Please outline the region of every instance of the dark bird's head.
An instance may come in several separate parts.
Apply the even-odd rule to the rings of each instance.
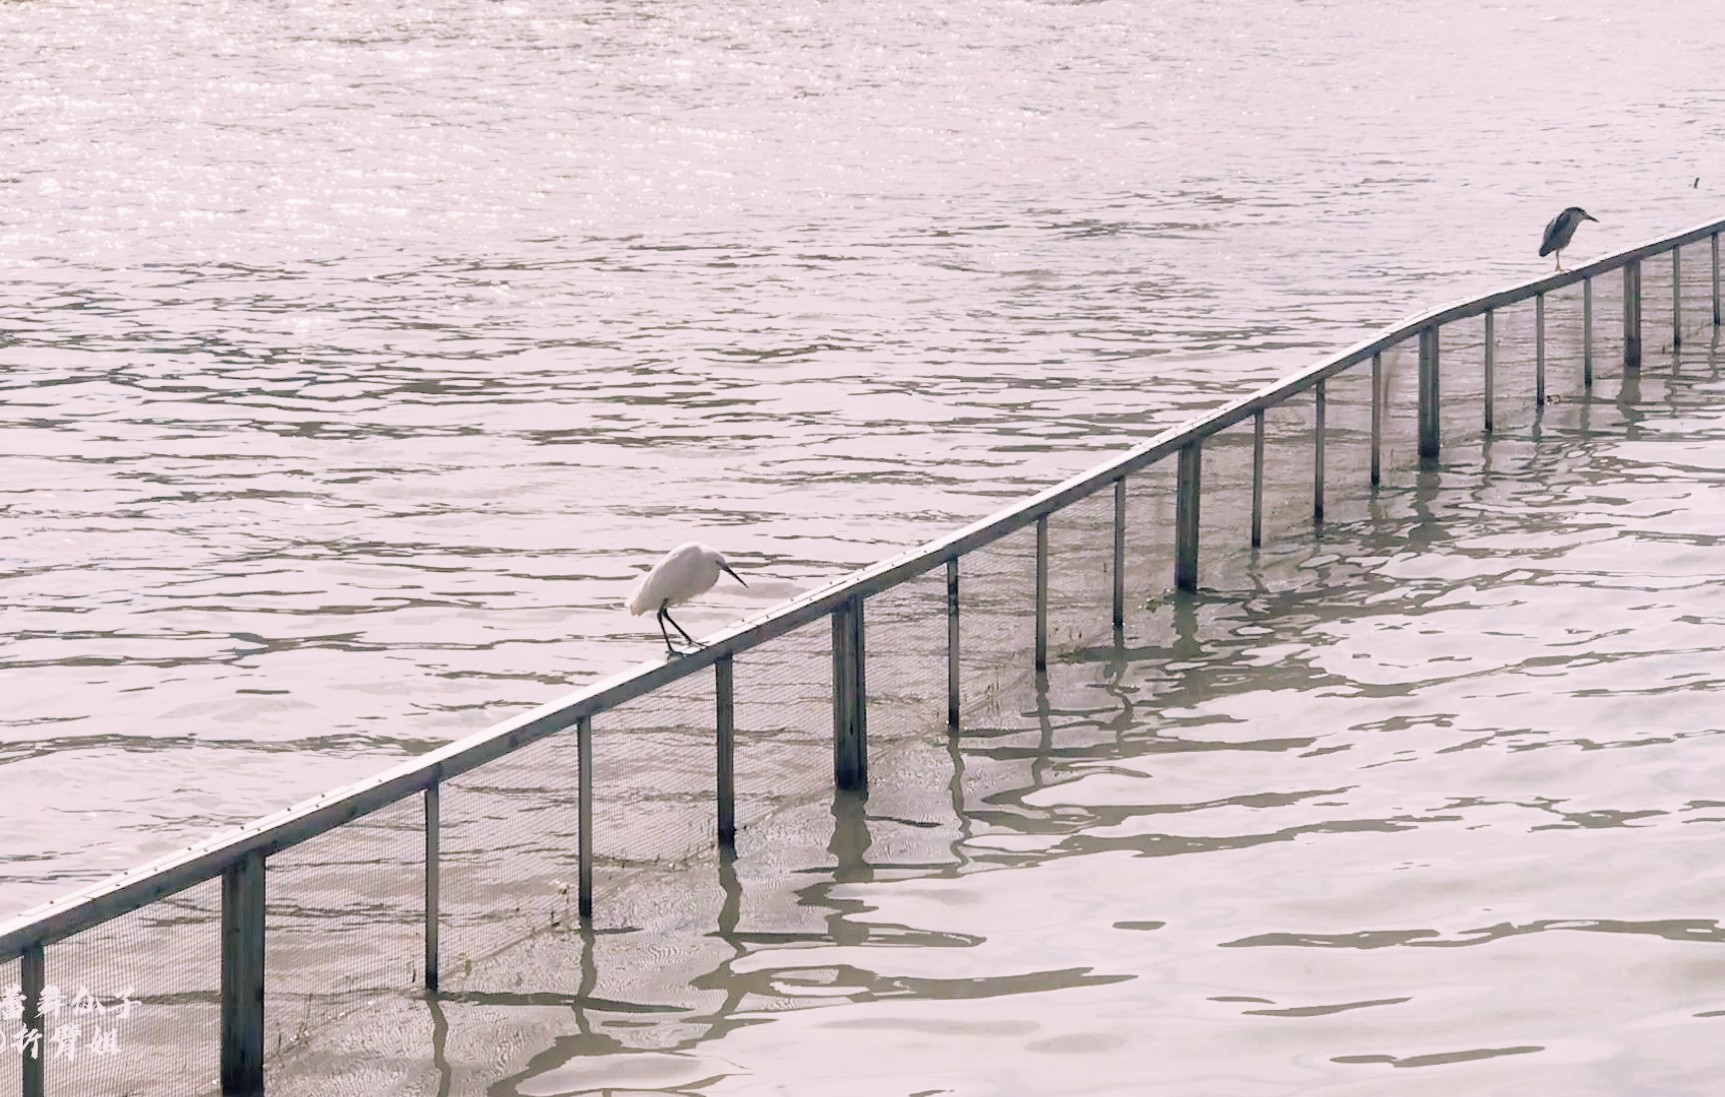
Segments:
[[[1564,209],[1564,215],[1577,223],[1582,220],[1593,221],[1597,223],[1597,219],[1580,207],[1572,206]]]

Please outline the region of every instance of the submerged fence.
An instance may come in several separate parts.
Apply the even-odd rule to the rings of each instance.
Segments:
[[[1507,407],[1543,409],[1552,384],[1589,389],[1599,368],[1641,369],[1645,336],[1675,349],[1689,328],[1720,324],[1720,220],[1499,292],[1426,312],[986,519],[731,627],[688,656],[627,672],[353,785],[251,823],[0,924],[0,1028],[19,1063],[0,1072],[0,1095],[17,1079],[23,1093],[261,1093],[275,1053],[299,1044],[323,1017],[408,991],[483,980],[486,959],[546,929],[592,919],[597,881],[736,843],[739,826],[829,787],[857,792],[867,787],[872,746],[985,719],[1001,670],[1033,673],[1097,636],[1121,633],[1129,608],[1166,588],[1198,589],[1206,537],[1259,546],[1273,535],[1309,529],[1380,485],[1387,471],[1435,466],[1447,442],[1494,431]],[[1687,275],[1684,258],[1705,242],[1711,278]],[[1242,501],[1223,523],[1204,504],[1219,491]],[[1338,465],[1358,473],[1348,492],[1326,492]],[[112,1054],[119,1032],[150,1056]]]

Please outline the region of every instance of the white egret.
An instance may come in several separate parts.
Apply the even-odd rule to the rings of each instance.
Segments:
[[[1556,252],[1556,269],[1561,270],[1561,250],[1569,244],[1580,224],[1584,221],[1598,221],[1580,207],[1571,206],[1566,208],[1550,221],[1546,227],[1539,254],[1541,257]]]
[[[704,543],[688,542],[673,549],[642,577],[624,605],[632,615],[640,615],[653,608],[670,655],[681,654],[670,641],[665,625],[666,620],[691,644],[701,646],[668,614],[669,607],[687,602],[712,588],[721,573],[728,574],[746,587],[746,583],[732,569],[719,551]]]

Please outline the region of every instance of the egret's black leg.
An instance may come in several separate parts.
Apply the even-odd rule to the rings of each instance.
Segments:
[[[688,634],[668,613],[668,606],[661,608],[660,614],[664,619],[669,621],[685,639],[691,644],[697,647],[704,647],[705,645]]]
[[[670,640],[667,630],[665,629],[664,622],[667,616],[665,607],[662,605],[658,612],[656,618],[661,627],[661,631],[667,647],[668,655],[673,656],[683,654],[676,649]]]

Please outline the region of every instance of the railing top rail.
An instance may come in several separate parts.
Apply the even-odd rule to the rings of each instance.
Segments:
[[[1640,244],[1574,268],[1425,311],[1289,376],[1159,434],[1135,448],[966,527],[838,579],[719,632],[705,647],[677,660],[644,663],[358,782],[279,811],[25,912],[0,925],[0,963],[35,945],[50,943],[210,879],[252,852],[268,855],[374,811],[596,715],[828,615],[849,598],[879,593],[1016,531],[1167,456],[1306,391],[1327,378],[1362,363],[1426,330],[1486,313],[1614,271],[1634,262],[1725,232],[1725,218]]]

